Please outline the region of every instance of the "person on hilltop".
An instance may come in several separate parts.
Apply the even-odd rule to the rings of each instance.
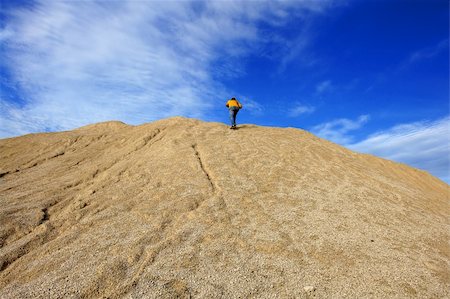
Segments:
[[[236,118],[238,111],[242,108],[242,104],[235,98],[234,97],[227,101],[226,106],[229,110],[229,114],[231,123],[231,125],[230,129],[236,129]]]

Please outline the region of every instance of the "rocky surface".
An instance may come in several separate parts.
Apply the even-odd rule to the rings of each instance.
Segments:
[[[139,126],[129,126],[119,122],[101,123],[66,132],[28,135],[0,141],[0,298],[7,298],[344,298],[374,298],[397,297],[439,298],[450,297],[450,186],[423,171],[376,157],[356,153],[301,130],[242,125],[236,130],[229,130],[226,125],[176,117]]]

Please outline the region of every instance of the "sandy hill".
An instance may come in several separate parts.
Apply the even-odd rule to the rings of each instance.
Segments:
[[[0,298],[7,298],[372,298],[398,297],[450,298],[450,186],[423,171],[376,157],[356,153],[301,130],[242,125],[236,132],[224,125],[177,117],[133,127],[119,122],[101,123],[66,132],[30,135],[0,140]]]

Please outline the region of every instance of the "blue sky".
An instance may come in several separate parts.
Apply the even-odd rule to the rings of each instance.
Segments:
[[[101,121],[118,120],[135,125],[177,115],[228,123],[224,102],[233,96],[241,100],[245,108],[238,114],[238,123],[253,123],[258,125],[300,128],[359,152],[370,153],[427,170],[448,183],[450,158],[449,74],[449,5],[447,0],[249,1],[43,1],[2,1],[0,13],[0,75],[0,139],[34,132],[66,130]]]

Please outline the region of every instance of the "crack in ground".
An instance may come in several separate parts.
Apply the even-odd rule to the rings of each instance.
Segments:
[[[199,163],[201,169],[205,175],[209,182],[211,188],[214,193],[216,192],[216,187],[213,182],[209,174],[205,168],[204,164],[202,160],[198,150],[197,151],[197,146],[195,143],[192,147],[194,151],[194,153]]]
[[[49,220],[48,208],[44,208],[42,209],[43,215],[39,223],[39,225],[40,225]]]
[[[136,263],[136,269],[131,278],[124,282],[125,283],[113,291],[112,295],[121,297],[125,294],[129,293],[137,284],[148,267],[153,264],[160,254],[168,248],[175,246],[179,243],[184,242],[178,225],[173,224],[172,221],[177,222],[184,221],[184,214],[193,212],[190,210],[180,214],[180,215],[176,218],[161,226],[160,239],[153,241],[151,247],[146,246],[139,255],[139,259]],[[201,170],[208,181],[214,198],[218,199],[222,207],[227,205],[226,204],[220,194],[220,189],[210,175],[198,149],[196,144],[191,145]],[[201,203],[194,208],[197,209]]]
[[[20,171],[19,169],[15,169],[17,170],[8,171],[0,173],[0,178],[4,177],[4,176],[12,174]]]

